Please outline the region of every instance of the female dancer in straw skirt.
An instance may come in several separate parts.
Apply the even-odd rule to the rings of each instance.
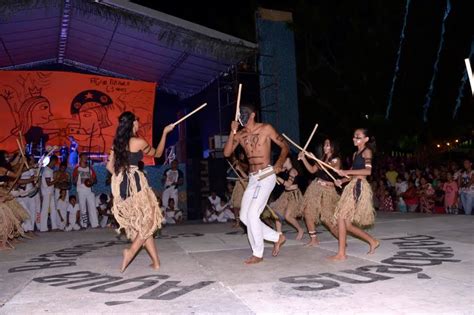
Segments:
[[[26,237],[21,223],[29,219],[29,214],[10,193],[9,185],[15,185],[14,180],[22,173],[23,160],[16,158],[16,162],[12,162],[13,166],[6,160],[6,151],[0,151],[0,249],[15,248],[10,242],[19,237]],[[28,183],[34,179],[27,180],[21,179],[16,181],[16,183]],[[15,166],[17,171],[11,171]]]
[[[308,162],[304,153],[300,152],[298,159],[302,161],[309,172],[317,176],[311,183],[306,190],[301,205],[301,211],[304,215],[307,228],[311,240],[304,246],[313,247],[319,244],[315,226],[321,220],[327,227],[333,235],[337,237],[337,230],[332,221],[336,205],[340,198],[336,190],[334,182],[328,174],[320,168],[317,163],[313,165]],[[322,160],[337,169],[340,169],[341,161],[338,155],[338,149],[334,142],[329,139],[325,139],[323,147],[324,154]]]
[[[139,125],[138,120],[132,112],[125,112],[120,115],[112,150],[106,168],[112,173],[111,186],[114,201],[112,209],[115,218],[119,225],[118,231],[124,230],[128,239],[132,240],[131,247],[123,250],[122,273],[143,245],[152,259],[152,269],[158,269],[160,264],[153,236],[154,232],[161,226],[162,216],[158,201],[153,191],[149,186],[145,174],[138,169],[138,162],[142,160],[144,154],[156,157],[160,157],[163,153],[167,134],[175,128],[172,124],[165,127],[158,147],[154,149],[143,139],[137,136]]]
[[[283,165],[282,170],[288,174],[288,179],[284,180],[279,177],[277,180],[284,186],[284,190],[277,200],[270,204],[270,207],[279,214],[281,218],[283,218],[297,230],[297,235],[296,240],[301,240],[305,231],[303,229],[300,225],[297,218],[303,214],[299,212],[302,194],[298,186],[296,179],[299,173],[293,166],[293,163],[289,157],[287,157]],[[282,231],[282,222],[280,220],[276,220],[276,229],[280,234]]]
[[[337,223],[339,246],[338,253],[334,256],[328,257],[333,260],[342,260],[346,259],[346,238],[348,232],[365,241],[369,244],[369,250],[368,254],[372,254],[381,243],[357,226],[369,226],[373,224],[375,219],[375,213],[373,205],[372,188],[365,178],[371,174],[373,150],[375,143],[374,139],[369,137],[368,130],[360,128],[355,130],[353,140],[354,145],[358,148],[353,157],[353,164],[351,170],[338,170],[340,176],[351,176],[352,178],[347,186],[345,187],[341,197],[336,207],[333,222]]]

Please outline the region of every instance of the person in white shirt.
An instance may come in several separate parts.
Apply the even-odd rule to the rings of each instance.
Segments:
[[[464,212],[467,215],[471,215],[474,207],[474,171],[472,168],[472,162],[467,158],[463,163],[464,167],[464,171],[460,175],[458,179],[458,185],[460,193],[460,197]]]
[[[211,196],[208,197],[208,200],[209,204],[204,217],[203,221],[208,223],[216,221],[218,219],[217,212],[217,206],[220,205],[221,199],[219,196],[217,196],[215,191],[211,191]]]
[[[229,220],[235,220],[235,216],[232,210],[231,211],[230,203],[226,202],[226,200],[225,199],[221,199],[220,203],[216,207],[216,209],[217,221],[223,223],[223,222],[227,222]]]
[[[181,222],[182,218],[182,211],[175,207],[175,201],[173,198],[169,198],[168,206],[165,211],[166,216],[166,223],[173,224],[175,224]]]
[[[30,217],[22,223],[22,227],[25,232],[35,231],[34,230],[37,216],[39,215],[41,207],[41,200],[40,195],[41,194],[37,193],[33,196],[29,196],[28,193],[34,190],[33,186],[37,178],[35,178],[36,173],[34,167],[35,162],[33,157],[29,156],[28,155],[27,159],[30,169],[23,172],[18,182],[18,186],[15,191],[18,197],[16,198],[19,203],[26,209]],[[37,227],[39,230],[39,226],[37,223]]]
[[[53,168],[56,163],[58,159],[55,155],[52,155],[49,164],[43,170],[41,181],[41,188],[42,204],[40,218],[40,232],[48,232],[48,215],[51,214],[51,224],[52,230],[58,230],[58,224],[57,226],[58,219],[54,195],[54,189]]]
[[[81,213],[79,204],[77,204],[75,195],[70,195],[69,200],[69,204],[67,210],[68,220],[68,224],[66,228],[65,227],[65,231],[69,231],[76,230],[74,231],[80,230],[80,227],[78,223],[79,220],[78,215]]]
[[[80,162],[76,167],[73,172],[73,181],[77,186],[77,193],[80,207],[81,211],[81,226],[86,229],[89,221],[92,228],[96,228],[99,226],[95,195],[92,191],[91,187],[96,181],[96,175],[93,169],[87,163],[87,154],[81,152],[80,157]]]
[[[68,200],[69,196],[69,191],[71,187],[71,182],[69,173],[67,171],[67,164],[64,160],[60,165],[58,170],[54,172],[55,186],[55,198],[56,202],[60,197],[60,193],[62,189],[66,190],[66,200]]]
[[[104,193],[103,193],[96,197],[96,207],[98,212],[101,216],[100,221],[100,227],[105,228],[109,222],[109,219],[112,215],[111,211],[110,200],[108,195]]]
[[[56,202],[56,205],[58,217],[58,225],[61,230],[65,230],[66,226],[67,226],[68,216],[67,210],[69,205],[69,201],[67,197],[67,190],[63,189],[61,189],[59,194],[59,198]]]
[[[178,168],[178,161],[174,159],[171,163],[171,168],[164,172],[162,180],[165,188],[162,195],[162,203],[165,208],[168,207],[168,199],[173,198],[176,202],[178,199],[178,186],[183,185],[183,176],[182,172]]]

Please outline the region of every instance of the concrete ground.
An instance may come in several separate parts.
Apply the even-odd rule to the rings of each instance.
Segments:
[[[316,248],[304,248],[302,242],[293,240],[296,235],[290,227],[284,226],[289,239],[278,257],[271,257],[271,244],[265,251],[263,264],[247,266],[242,261],[251,254],[246,236],[227,224],[189,224],[165,227],[157,241],[162,265],[159,271],[150,270],[147,252],[142,251],[123,274],[118,271],[121,261],[121,254],[126,242],[117,240],[114,231],[102,229],[73,232],[44,233],[34,239],[17,244],[17,250],[0,252],[0,314],[68,314],[127,313],[206,314],[210,313],[245,314],[474,314],[474,216],[439,216],[379,213],[375,227],[370,232],[381,240],[381,246],[374,255],[366,255],[368,245],[356,239],[349,238],[347,261],[334,263],[324,259],[337,250],[337,241],[323,228],[319,226],[321,245]]]

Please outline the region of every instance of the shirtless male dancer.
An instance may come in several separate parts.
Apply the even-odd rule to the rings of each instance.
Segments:
[[[289,151],[289,148],[284,139],[270,124],[255,122],[256,110],[252,105],[242,105],[240,108],[240,122],[244,128],[238,132],[239,121],[232,121],[229,137],[224,147],[223,153],[225,157],[230,157],[233,152],[239,144],[243,147],[249,162],[249,182],[242,199],[240,214],[240,221],[247,226],[248,237],[253,253],[253,255],[244,262],[247,264],[255,264],[263,261],[264,240],[274,242],[274,246],[272,255],[277,257],[281,246],[286,240],[284,235],[272,229],[266,225],[260,220],[260,216],[266,205],[269,197],[276,183],[276,174],[282,171],[283,164]],[[280,156],[274,166],[270,166],[271,144],[272,141],[281,148]]]

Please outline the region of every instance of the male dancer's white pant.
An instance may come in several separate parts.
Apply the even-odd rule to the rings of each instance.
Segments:
[[[87,221],[84,219],[87,218],[87,213],[92,228],[97,228],[99,224],[98,219],[98,213],[96,207],[96,199],[95,194],[91,191],[77,191],[79,202],[81,214],[81,226],[87,228]]]
[[[41,202],[40,195],[36,194],[35,196],[31,197],[27,197],[17,198],[17,200],[27,211],[29,215],[29,219],[25,220],[22,224],[22,228],[23,228],[25,232],[34,231],[35,223],[38,229],[40,229],[39,222],[36,217],[40,214],[41,206]]]
[[[258,179],[262,172],[250,173],[249,182],[242,199],[240,214],[240,219],[247,227],[247,235],[253,252],[253,256],[260,258],[263,258],[264,244],[264,240],[274,242],[278,242],[280,234],[266,225],[260,220],[260,216],[266,205],[269,197],[276,183],[276,175],[273,174],[259,181]]]
[[[42,198],[43,198],[40,217],[40,232],[44,232],[48,231],[48,227],[47,223],[48,219],[48,212],[51,216],[51,226],[53,230],[60,228],[57,224],[59,220],[57,212],[56,204],[54,196],[54,191],[51,192],[42,192]]]
[[[173,198],[176,206],[178,205],[178,189],[174,186],[170,186],[163,191],[162,198],[162,203],[163,207],[167,208],[168,206],[168,204],[169,198]]]

